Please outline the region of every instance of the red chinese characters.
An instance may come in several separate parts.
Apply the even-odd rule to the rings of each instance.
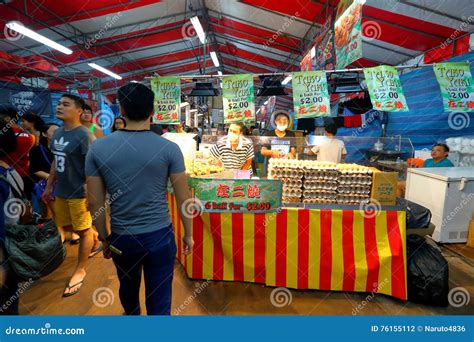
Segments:
[[[221,197],[228,198],[230,197],[229,192],[229,186],[224,184],[220,184],[218,188],[217,189],[217,197]]]
[[[234,186],[233,188],[233,192],[232,196],[235,197],[245,197],[245,194],[243,190],[243,186],[239,185],[241,186]]]
[[[247,194],[248,198],[260,198],[260,189],[258,185],[258,184],[253,185],[249,184],[247,187]]]

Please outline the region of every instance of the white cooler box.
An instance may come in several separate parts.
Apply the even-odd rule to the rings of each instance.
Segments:
[[[419,204],[429,209],[432,214],[431,222],[436,226],[432,237],[436,242],[451,243],[459,243],[466,242],[468,233],[469,223],[474,213],[474,167],[450,167],[446,168],[409,168],[407,174],[406,195],[406,199]]]

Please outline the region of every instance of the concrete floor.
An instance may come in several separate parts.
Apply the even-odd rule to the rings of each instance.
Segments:
[[[336,292],[309,290],[289,290],[275,297],[287,303],[276,301],[276,305],[272,305],[272,288],[257,284],[241,283],[195,281],[188,279],[182,267],[176,262],[173,290],[172,314],[177,315],[353,315],[465,315],[474,313],[474,299],[459,308],[451,306],[444,308],[433,307],[402,301],[383,295],[372,295],[364,293]],[[89,260],[87,270],[88,274],[80,292],[69,298],[62,298],[61,296],[76,261],[77,246],[68,246],[68,256],[60,268],[48,276],[31,284],[21,298],[20,311],[22,315],[122,315],[122,310],[118,296],[118,282],[112,261],[104,259],[102,253]],[[462,286],[468,291],[470,296],[474,298],[474,249],[459,245],[450,245],[443,249],[443,253],[449,262],[450,270],[450,288]],[[144,303],[144,291],[142,287],[142,303]]]

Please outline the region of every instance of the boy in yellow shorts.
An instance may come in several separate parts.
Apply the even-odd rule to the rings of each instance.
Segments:
[[[79,245],[78,262],[75,270],[63,294],[64,297],[72,296],[80,290],[86,274],[85,267],[89,256],[100,251],[101,247],[97,232],[92,227],[92,218],[87,206],[85,183],[85,158],[90,144],[94,139],[91,133],[81,124],[80,118],[83,111],[84,101],[76,95],[64,94],[59,101],[56,111],[57,117],[64,122],[64,127],[59,128],[55,131],[51,149],[55,157],[51,167],[50,175],[43,196],[43,201],[48,202],[53,200],[53,187],[55,192],[55,202],[54,207],[56,225],[62,227],[66,230],[72,230],[79,235],[80,239]]]

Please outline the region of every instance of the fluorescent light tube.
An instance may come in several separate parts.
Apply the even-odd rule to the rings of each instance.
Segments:
[[[6,27],[17,32],[37,41],[41,43],[68,55],[72,54],[72,50],[64,46],[57,43],[52,40],[33,31],[27,28],[18,22],[10,22],[6,24]]]
[[[190,20],[196,32],[201,43],[204,44],[205,42],[205,34],[202,26],[197,16],[190,18]]]
[[[106,74],[116,79],[121,80],[122,78],[120,75],[116,74],[113,72],[109,70],[94,63],[88,63],[89,66]]]
[[[282,81],[282,85],[286,85],[292,78],[292,77],[293,76],[289,75]]]
[[[211,58],[215,66],[215,67],[219,67],[220,66],[219,61],[217,57],[217,56],[216,52],[212,51],[211,53],[210,51]]]

